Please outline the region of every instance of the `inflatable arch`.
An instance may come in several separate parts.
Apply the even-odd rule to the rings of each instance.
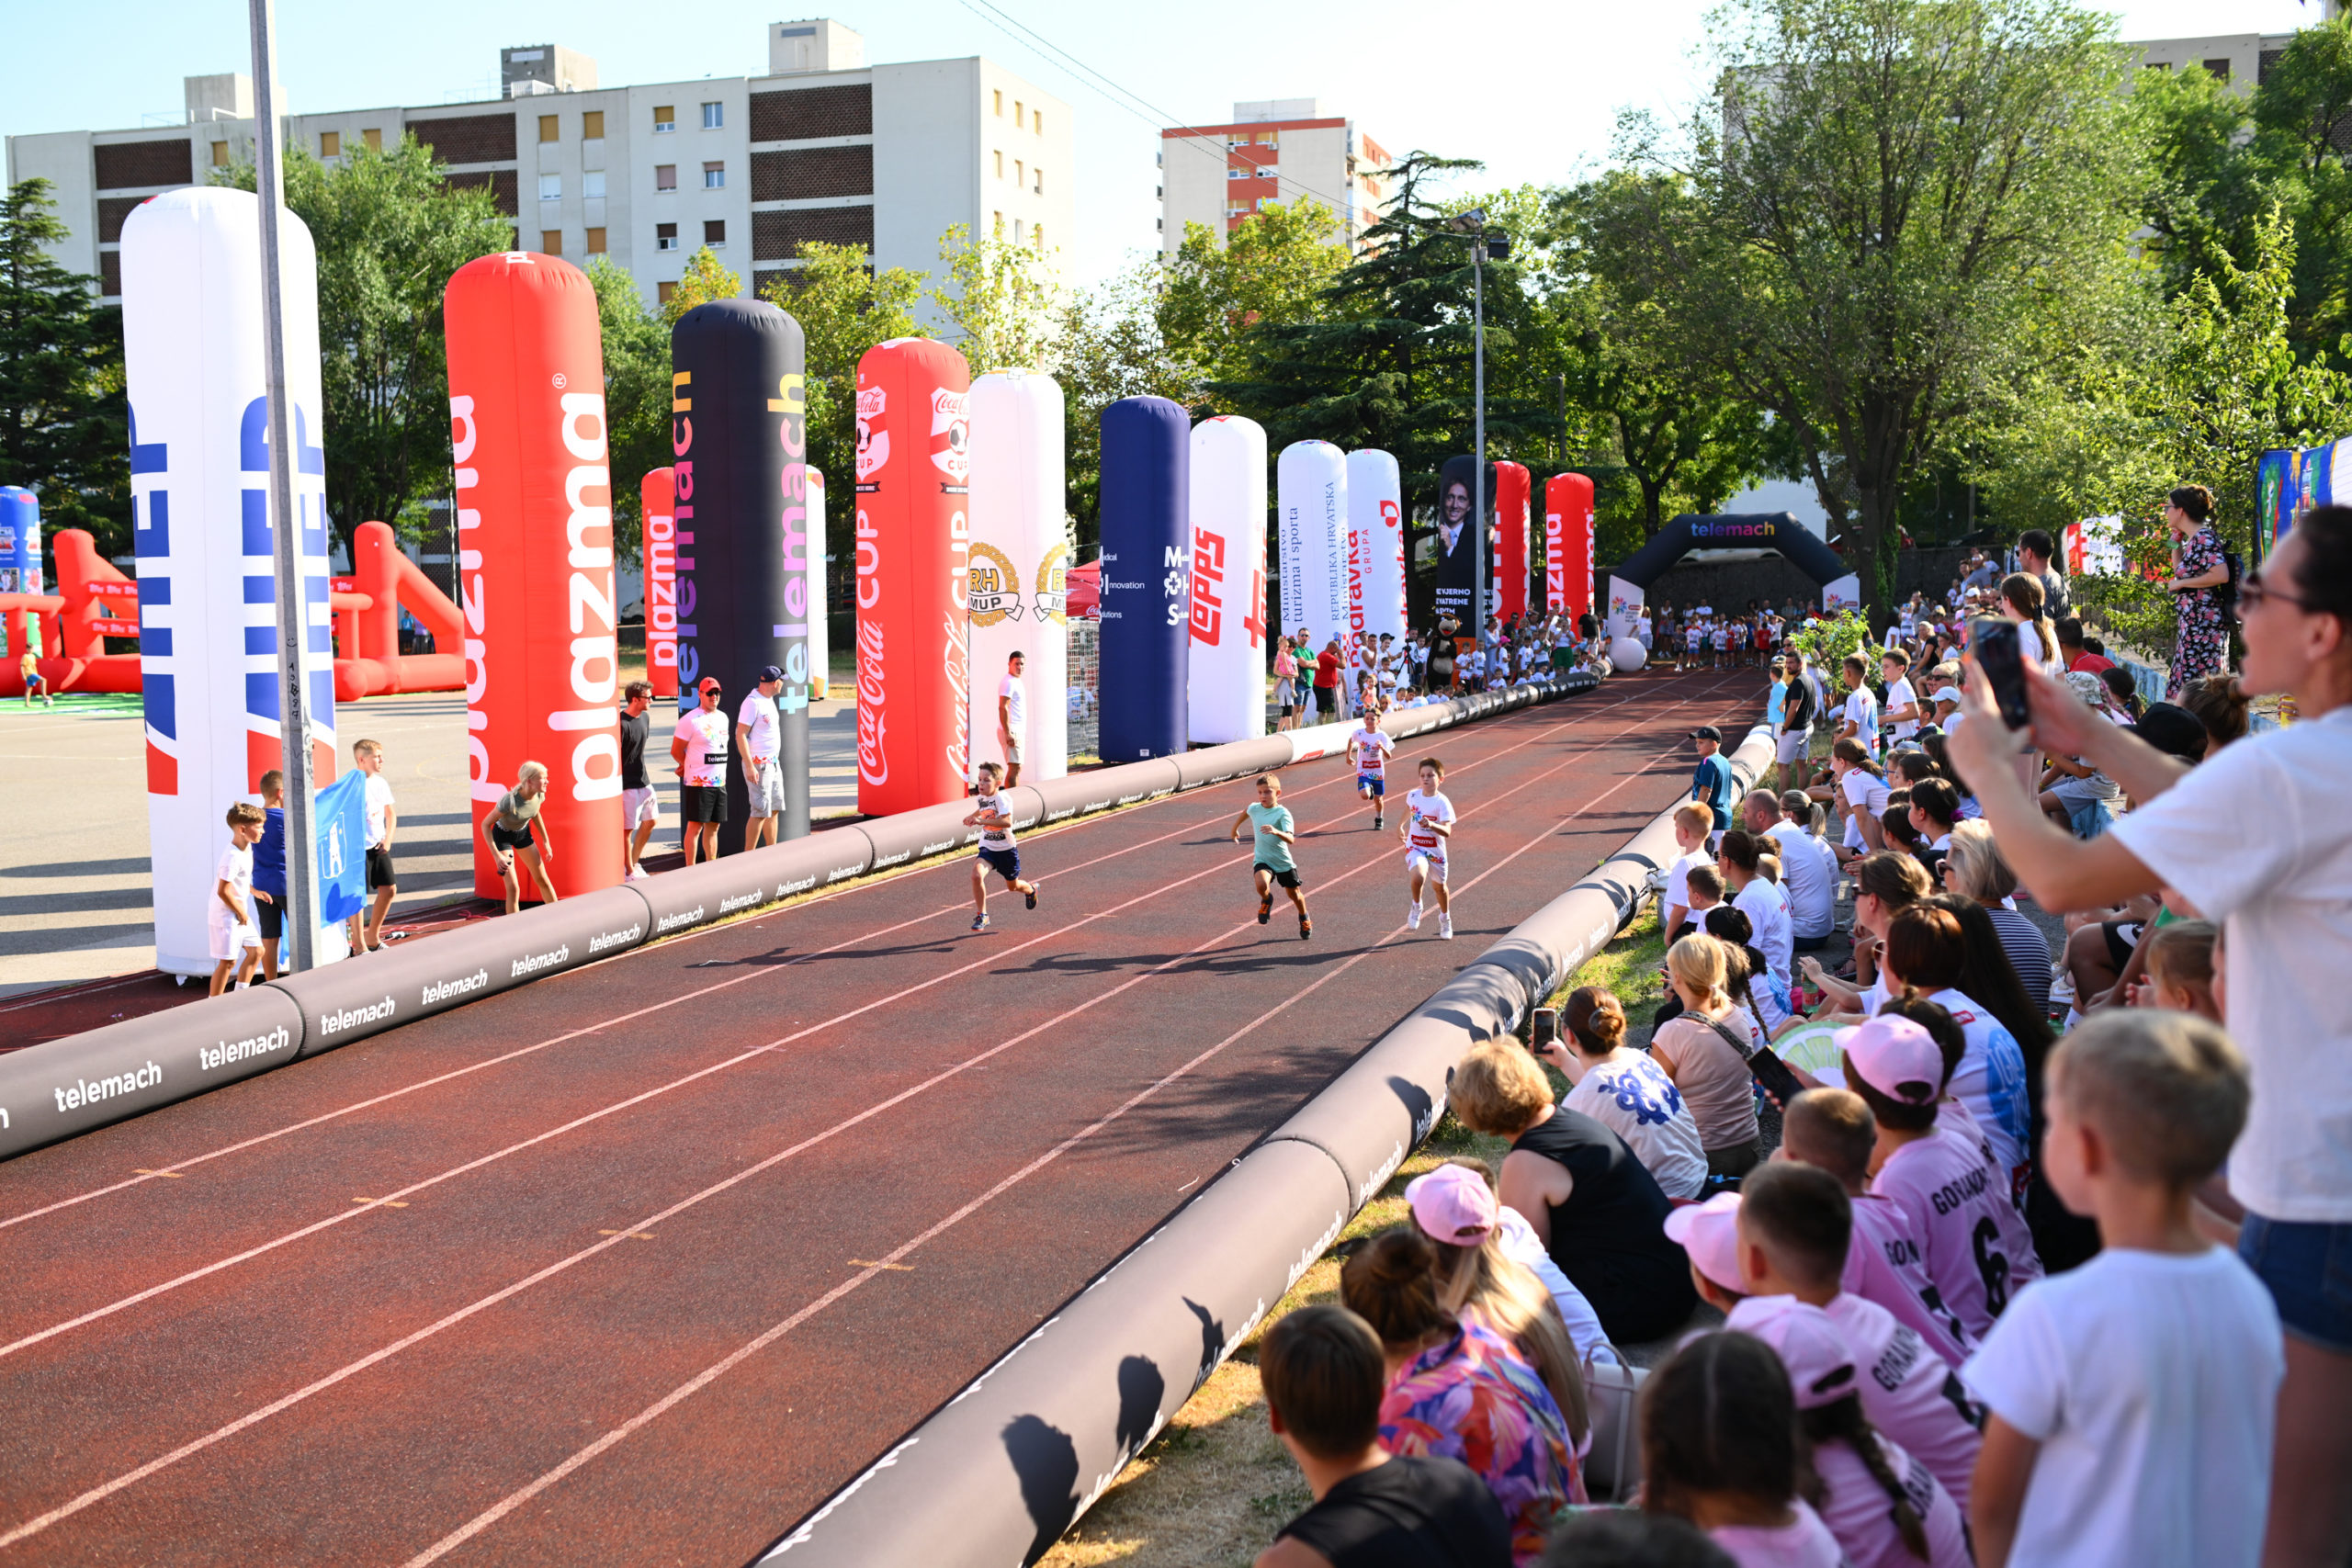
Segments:
[[[1860,607],[1858,577],[1847,570],[1844,560],[1789,513],[1752,514],[1679,515],[1611,572],[1607,626],[1611,639],[1631,636],[1644,607],[1648,588],[1683,556],[1699,549],[1770,549],[1778,553],[1821,586],[1823,607],[1829,611]]]

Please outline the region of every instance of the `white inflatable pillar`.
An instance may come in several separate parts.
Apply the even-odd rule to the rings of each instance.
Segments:
[[[1284,448],[1277,463],[1277,525],[1279,532],[1281,586],[1280,625],[1283,634],[1311,633],[1310,653],[1318,652],[1333,636],[1339,636],[1347,649],[1348,597],[1346,581],[1348,516],[1347,466],[1340,448],[1323,441],[1302,441]]]
[[[1269,659],[1265,619],[1266,439],[1261,425],[1240,416],[1218,416],[1199,423],[1190,434],[1189,518],[1191,547],[1190,648],[1188,682],[1189,740],[1216,745],[1265,735]]]
[[[277,644],[263,333],[258,197],[243,190],[205,186],[165,192],[131,210],[121,228],[121,265],[157,967],[187,976],[212,972],[207,920],[232,803],[256,795],[261,773],[282,765]],[[302,598],[301,671],[311,719],[313,782],[327,784],[337,771],[315,254],[307,228],[289,213],[281,226],[285,345],[296,453],[292,466]]]
[[[1014,369],[984,375],[972,383],[969,393],[970,761],[975,773],[980,761],[1006,760],[1000,735],[1000,703],[1011,653],[1025,655],[1023,784],[1064,777],[1068,770],[1067,732],[1068,638],[1064,607],[1070,555],[1065,523],[1065,419],[1063,393],[1052,378]]]
[[[1388,635],[1401,643],[1406,632],[1405,540],[1402,524],[1400,471],[1396,458],[1383,450],[1366,449],[1349,453],[1345,458],[1349,524],[1349,630],[1356,639]]]

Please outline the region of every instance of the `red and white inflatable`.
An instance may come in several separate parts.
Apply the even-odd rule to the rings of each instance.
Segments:
[[[1265,733],[1268,656],[1265,618],[1266,440],[1262,427],[1245,417],[1218,415],[1195,424],[1189,435],[1190,636],[1187,694],[1189,739],[1193,743],[1223,743],[1260,738]]]
[[[1015,369],[982,376],[970,386],[970,765],[1007,760],[1000,738],[1000,705],[1011,654],[1023,654],[1022,747],[1023,784],[1067,775],[1068,636],[1064,607],[1069,554],[1064,518],[1064,394],[1052,378]]]
[[[544,254],[509,253],[471,261],[452,277],[445,295],[467,695],[477,895],[501,897],[501,878],[479,831],[481,819],[529,759],[547,765],[549,789],[541,814],[558,848],[548,870],[561,897],[616,885],[623,874],[613,536],[599,325],[594,288],[580,269]]]
[[[1587,475],[1566,473],[1550,477],[1545,485],[1544,519],[1545,609],[1573,619],[1591,612],[1595,515],[1593,482]]]
[[[897,339],[869,348],[858,366],[855,519],[859,809],[869,815],[895,813],[963,798],[967,776],[967,636],[969,573],[967,366],[956,349],[929,339]]]
[[[640,479],[644,617],[648,679],[657,701],[677,697],[679,604],[673,468],[665,467],[650,470]]]
[[[1399,465],[1391,454],[1374,449],[1350,452],[1345,459],[1349,515],[1349,630],[1353,638],[1387,635],[1401,641],[1406,632],[1405,552]]]
[[[1526,612],[1529,599],[1529,546],[1532,481],[1528,469],[1513,461],[1498,461],[1494,464],[1496,490],[1495,504],[1499,536],[1495,566],[1495,601],[1490,612],[1507,621]]]

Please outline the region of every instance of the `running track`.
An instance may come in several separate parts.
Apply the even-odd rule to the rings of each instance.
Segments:
[[[914,869],[568,973],[0,1166],[0,1562],[741,1563],[1024,1336],[1456,970],[1686,790],[1690,727],[1739,722],[1754,709],[1753,671],[1618,679],[1596,693],[1405,744],[1395,773],[1435,750],[1463,821],[1453,840],[1458,940],[1406,934],[1396,824],[1377,838],[1336,760],[1285,772],[1317,936],[1301,942],[1284,907],[1258,927],[1245,852],[1225,841],[1247,779],[1023,838],[1041,908],[998,897],[992,932],[970,934],[967,862]]]

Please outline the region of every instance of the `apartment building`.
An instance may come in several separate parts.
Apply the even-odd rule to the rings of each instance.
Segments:
[[[2132,54],[2135,63],[2144,69],[2169,70],[2202,69],[2245,95],[2250,95],[2284,51],[2292,35],[2247,33],[2200,38],[2125,41],[2122,47]]]
[[[1188,223],[1201,223],[1221,237],[1252,212],[1305,197],[1334,210],[1351,248],[1376,220],[1386,191],[1379,172],[1388,164],[1388,154],[1345,118],[1324,116],[1317,98],[1236,102],[1232,123],[1163,129],[1159,161],[1160,249],[1170,254],[1182,245]]]
[[[631,272],[649,304],[665,298],[704,244],[755,289],[793,265],[809,241],[865,244],[878,265],[937,271],[939,236],[954,223],[1054,252],[1069,243],[1074,220],[1074,117],[1069,105],[985,57],[868,65],[864,38],[841,23],[820,18],[769,25],[766,74],[601,87],[594,60],[551,43],[502,51],[503,100],[296,113],[286,117],[286,138],[330,164],[414,136],[447,164],[450,184],[486,187],[515,225],[518,246],[584,264],[601,254]],[[123,218],[143,199],[253,157],[253,103],[250,81],[230,74],[186,79],[186,124],[171,128],[23,135],[8,138],[9,179],[49,178],[72,234],[57,250],[62,265],[100,278],[107,297],[119,294],[119,242]]]

